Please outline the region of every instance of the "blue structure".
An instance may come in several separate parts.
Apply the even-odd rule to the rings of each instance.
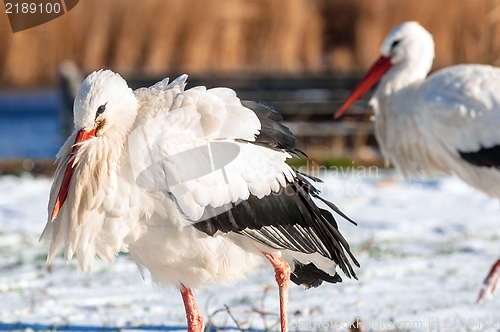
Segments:
[[[59,110],[61,109],[62,99],[59,90],[39,90],[35,91],[4,91],[0,92],[0,159],[53,159],[63,142],[62,126],[59,117]]]

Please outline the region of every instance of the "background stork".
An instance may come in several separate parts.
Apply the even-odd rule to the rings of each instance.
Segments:
[[[361,96],[380,80],[378,87],[369,103],[374,108],[376,137],[387,164],[392,163],[406,177],[415,176],[422,172],[429,174],[437,171],[456,175],[469,184],[493,197],[500,197],[500,69],[485,65],[457,65],[440,70],[427,77],[432,65],[434,54],[434,43],[431,34],[416,22],[405,22],[392,30],[385,39],[380,50],[381,56],[335,114],[335,118],[340,117]],[[478,303],[494,292],[500,275],[500,260],[498,260],[485,280],[485,284],[478,298]]]
[[[191,289],[217,282],[230,282],[242,278],[267,259],[275,269],[280,295],[281,329],[287,331],[287,301],[289,280],[307,287],[317,287],[324,281],[334,283],[342,281],[335,269],[337,264],[348,277],[356,277],[347,256],[358,266],[330,211],[317,206],[313,198],[323,200],[330,208],[343,215],[336,206],[322,198],[305,175],[295,172],[285,163],[286,159],[297,153],[295,136],[280,123],[283,117],[273,109],[255,102],[240,102],[234,91],[226,88],[207,89],[202,86],[185,90],[187,75],[181,76],[168,85],[168,78],[151,87],[132,91],[118,74],[106,70],[92,73],[84,81],[75,99],[74,112],[75,132],[69,137],[57,156],[59,163],[51,190],[48,208],[49,218],[42,236],[51,238],[48,261],[52,260],[62,246],[68,262],[76,252],[80,271],[91,271],[95,254],[108,263],[121,251],[129,251],[140,269],[147,268],[156,284],[179,288],[184,302],[189,331],[203,331],[203,320],[197,308]]]

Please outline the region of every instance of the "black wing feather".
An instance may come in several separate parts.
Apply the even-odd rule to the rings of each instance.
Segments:
[[[200,231],[212,236],[218,231],[225,233],[230,232],[235,232],[249,237],[256,241],[276,249],[283,249],[310,254],[318,253],[334,261],[348,277],[357,278],[346,253],[355,265],[360,266],[351,252],[347,242],[338,230],[337,222],[329,211],[320,208],[314,203],[313,198],[317,198],[323,201],[334,211],[346,219],[354,223],[332,203],[322,198],[319,191],[307,179],[320,182],[319,179],[297,172],[294,180],[288,183],[277,192],[259,199],[251,194],[247,200],[237,202],[229,209],[225,208],[216,213],[217,209],[207,206],[201,222],[197,222],[192,225]],[[291,131],[280,123],[283,118],[275,109],[262,103],[247,101],[242,101],[243,105],[255,112],[261,123],[261,130],[255,141],[248,143],[261,145],[268,148],[284,151],[297,155],[306,155],[297,148],[297,140]],[[303,284],[307,287],[318,287],[323,281],[332,282],[341,282],[339,274],[332,276],[319,269],[312,263],[306,265],[297,263],[290,279],[297,284]]]
[[[250,109],[257,115],[260,120],[264,119],[268,119],[272,120],[276,122],[280,122],[284,120],[281,114],[273,107],[262,102],[252,101],[247,101],[243,100],[245,101],[241,101],[241,104],[246,107]]]
[[[273,193],[260,199],[251,194],[248,199],[240,202],[227,211],[202,221],[192,224],[195,228],[209,235],[214,235],[217,230],[224,233],[235,232],[249,237],[256,241],[276,249],[283,249],[310,254],[318,253],[334,261],[348,277],[357,277],[346,254],[350,257],[353,263],[359,267],[359,264],[351,253],[349,245],[337,228],[337,224],[332,214],[328,211],[317,207],[312,199],[310,188],[315,188],[304,178],[298,173],[296,179],[285,187],[280,189],[277,193]]]
[[[463,152],[459,151],[461,157],[468,162],[477,166],[492,167],[500,168],[500,145],[497,145],[490,148],[481,148],[480,150],[473,152]]]
[[[280,123],[283,119],[282,115],[271,106],[267,105],[264,103],[253,101],[241,101],[242,105],[253,111],[258,117],[261,124],[261,130],[255,141],[249,143],[263,145],[269,148],[284,150],[294,155],[299,156],[301,155],[307,157],[306,154],[297,148],[297,140],[289,128]]]

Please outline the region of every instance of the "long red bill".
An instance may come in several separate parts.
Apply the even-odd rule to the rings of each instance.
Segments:
[[[89,131],[79,130],[76,139],[72,149],[62,182],[52,213],[51,218],[51,222],[56,218],[59,212],[67,197],[69,187],[74,171],[74,166],[73,159],[80,146],[79,142],[80,143],[85,141],[96,135],[95,134],[95,128]]]
[[[392,63],[390,61],[390,57],[381,56],[373,66],[370,69],[353,91],[340,107],[334,115],[334,119],[337,119],[345,113],[351,105],[363,95],[392,67]]]

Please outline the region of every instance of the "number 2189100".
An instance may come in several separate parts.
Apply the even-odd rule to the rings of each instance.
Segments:
[[[21,14],[19,13],[28,14],[42,14],[46,13],[47,14],[56,13],[56,14],[61,12],[61,5],[57,2],[53,4],[51,3],[40,4],[32,3],[14,3],[5,3],[6,13],[9,14]]]

